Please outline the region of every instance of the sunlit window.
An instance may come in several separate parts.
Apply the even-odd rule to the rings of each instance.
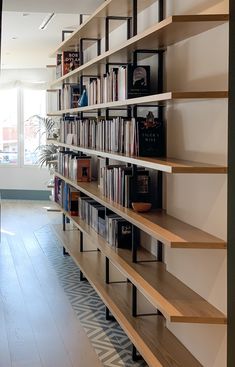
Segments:
[[[41,90],[29,90],[25,89],[23,95],[24,107],[23,105],[24,117],[24,165],[32,165],[36,164],[37,160],[38,147],[42,144],[45,144],[46,137],[43,131],[44,127],[42,119],[45,117],[46,111],[46,100],[45,91]]]
[[[1,90],[0,93],[0,165],[16,165],[18,162],[18,140],[17,117],[17,89],[13,89],[9,90]]]

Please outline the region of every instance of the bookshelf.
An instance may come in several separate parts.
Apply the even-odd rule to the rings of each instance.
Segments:
[[[161,256],[157,259],[146,250],[138,247],[138,261],[133,261],[131,250],[111,248],[108,242],[79,217],[75,217],[62,207],[63,217],[63,226],[56,227],[55,232],[62,241],[65,248],[75,261],[83,274],[95,289],[108,309],[119,323],[139,352],[150,366],[202,366],[167,328],[167,322],[177,323],[226,324],[227,320],[225,315],[167,271]],[[133,51],[145,48],[147,43],[149,49],[164,49],[168,46],[207,31],[227,22],[229,18],[227,14],[178,15],[168,17],[148,28],[143,32],[134,35],[117,47],[105,51],[74,70],[51,83],[51,90],[66,82],[73,82],[84,75],[101,74],[105,63],[118,62],[123,63],[129,62]],[[227,250],[227,242],[167,214],[163,209],[153,210],[147,213],[139,213],[114,202],[103,195],[96,182],[76,182],[56,172],[55,176],[127,221],[156,240],[159,252],[162,244],[170,248],[186,250]],[[227,166],[187,161],[168,157],[160,158],[148,158],[92,149],[59,142],[52,142],[63,150],[70,150],[146,168],[169,174],[227,174]],[[49,116],[75,115],[90,112],[101,113],[107,109],[156,104],[163,106],[167,104],[197,100],[227,99],[229,94],[226,90],[174,91],[158,93],[146,96],[50,112]],[[73,33],[53,51],[52,55],[67,50],[76,49],[83,38],[106,37],[105,16],[121,17],[129,17],[134,15],[133,1],[119,1],[107,0]],[[156,316],[137,316],[133,310],[136,306],[136,297],[133,292],[137,289],[161,314]],[[113,264],[129,282],[120,284],[107,283],[107,261]],[[88,238],[99,251],[87,252],[79,244],[83,243],[83,238]],[[141,2],[141,9],[147,8],[156,1],[148,0]],[[126,20],[120,19],[110,29],[114,29]],[[66,225],[66,216],[72,225]],[[147,258],[154,262],[145,262]]]
[[[54,228],[56,234],[64,244],[68,252],[73,258],[95,290],[112,313],[112,314],[145,359],[149,366],[153,367],[160,366],[169,366],[169,360],[171,361],[171,365],[175,367],[179,365],[194,367],[198,367],[202,366],[173,335],[166,327],[163,316],[148,316],[147,318],[140,316],[137,318],[130,315],[131,301],[131,288],[129,284],[104,284],[104,259],[99,252],[87,253],[82,253],[78,250],[79,236],[78,231],[70,230],[64,232],[59,225]]]
[[[173,248],[186,248],[191,249],[195,248],[216,249],[226,249],[226,242],[185,223],[176,219],[176,218],[169,216],[162,210],[152,211],[148,213],[136,213],[131,209],[125,208],[120,205],[113,202],[108,199],[101,194],[96,182],[87,183],[85,182],[74,182],[67,178],[56,172],[55,175],[77,189],[106,207],[130,222],[154,238]]]
[[[100,69],[100,65],[118,60],[121,62],[128,62],[133,51],[137,49],[144,49],[147,43],[149,48],[162,48],[189,38],[211,29],[228,21],[228,15],[224,14],[220,14],[216,15],[196,15],[172,16],[156,24],[155,26],[151,27],[142,33],[135,36],[113,49],[105,52],[84,64],[75,70],[52,82],[51,87],[60,84],[64,81],[69,80],[71,77],[78,76],[84,73],[87,74],[96,74]],[[68,43],[64,42],[64,47],[66,47]]]

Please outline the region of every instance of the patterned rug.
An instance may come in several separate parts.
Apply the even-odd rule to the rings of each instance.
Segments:
[[[132,344],[117,322],[113,321],[107,321],[105,317],[105,306],[90,284],[86,281],[80,281],[80,276],[79,269],[70,256],[63,256],[62,245],[56,237],[49,225],[45,225],[34,233],[42,249],[54,268],[58,276],[59,280],[88,336],[102,363],[106,367],[116,367],[120,366],[133,367],[143,367],[147,366],[144,360],[134,363],[131,356],[132,350]]]

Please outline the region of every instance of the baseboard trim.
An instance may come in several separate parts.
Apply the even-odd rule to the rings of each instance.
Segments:
[[[1,198],[3,199],[26,200],[49,200],[49,196],[51,195],[51,191],[41,190],[28,190],[0,189]]]

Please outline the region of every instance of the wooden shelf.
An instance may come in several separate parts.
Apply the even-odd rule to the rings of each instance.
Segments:
[[[60,226],[56,226],[55,231],[63,243],[65,247],[92,286],[101,298],[112,314],[141,354],[150,367],[176,367],[180,366],[201,367],[203,366],[198,362],[175,336],[166,328],[163,316],[150,316],[146,317],[140,316],[136,318],[131,316],[131,284],[105,284],[103,256],[99,252],[79,253],[79,232],[74,230],[63,232]]]
[[[67,148],[72,150],[84,152],[84,153],[88,154],[116,160],[127,163],[133,164],[147,168],[162,171],[162,172],[174,174],[174,173],[181,174],[179,173],[186,174],[223,174],[227,173],[227,167],[223,166],[182,160],[171,158],[156,158],[132,156],[128,156],[123,154],[117,153],[106,152],[87,148],[79,147],[72,145],[52,141],[53,144],[57,146]],[[50,139],[48,142],[50,143]]]
[[[181,41],[216,27],[228,21],[229,17],[228,14],[210,14],[208,15],[177,15],[171,16],[149,28],[143,32],[122,43],[122,44],[110,50],[105,52],[82,65],[78,68],[65,75],[51,83],[51,86],[57,85],[66,80],[68,80],[72,77],[84,74],[93,74],[102,73],[100,65],[109,62],[131,62],[133,50],[146,48],[146,43],[149,49],[154,49],[163,48]],[[96,28],[93,32],[97,32]]]
[[[105,37],[105,17],[110,16],[116,16],[127,17],[132,16],[133,10],[133,0],[119,0],[118,2],[115,0],[106,0],[102,5],[98,7],[94,13],[85,21],[64,41],[52,52],[51,57],[55,57],[57,53],[64,51],[71,50],[75,50],[79,44],[81,38],[100,38],[100,39]],[[155,0],[141,0],[138,5],[138,11],[141,11],[150,6]],[[110,32],[122,24],[125,21],[115,21],[110,24]]]
[[[122,249],[115,249],[108,244],[105,239],[96,233],[91,227],[78,217],[73,217],[65,211],[62,212],[70,219],[77,228],[88,236],[92,242],[119,270],[125,277],[131,281],[153,306],[160,310],[166,319],[172,322],[199,323],[214,324],[226,324],[226,316],[175,277],[166,271],[165,264],[160,262],[148,263],[132,263],[131,251]],[[142,248],[138,249],[138,257],[142,260],[155,260],[154,256],[150,253]]]
[[[67,114],[76,114],[79,112],[87,112],[91,111],[104,109],[108,108],[112,108],[123,107],[132,105],[151,104],[162,102],[167,102],[175,100],[203,99],[215,99],[228,98],[228,91],[203,91],[201,92],[169,92],[147,96],[134,98],[125,100],[99,104],[82,107],[71,109],[67,109],[48,113],[48,116],[51,116]]]
[[[106,207],[133,224],[154,238],[173,248],[198,249],[225,249],[227,245],[225,241],[181,221],[165,213],[165,211],[151,211],[148,213],[139,213],[135,212],[131,209],[122,207],[122,206],[108,199],[101,194],[96,182],[86,183],[79,182],[79,183],[72,181],[58,173],[55,173],[55,175]]]

